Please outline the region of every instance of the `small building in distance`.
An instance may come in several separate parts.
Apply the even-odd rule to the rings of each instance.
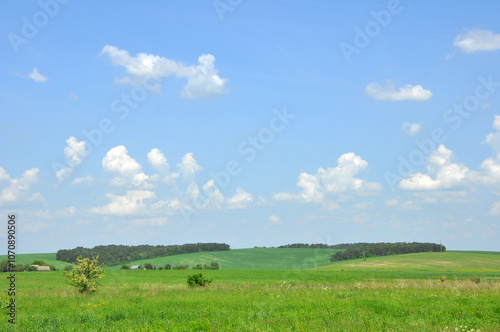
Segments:
[[[35,265],[31,265],[37,268],[37,271],[51,271],[51,270],[49,266],[43,266]]]

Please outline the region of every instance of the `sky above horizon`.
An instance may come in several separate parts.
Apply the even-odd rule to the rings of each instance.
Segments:
[[[162,245],[201,242],[227,242],[233,249],[294,243],[410,242],[442,242],[448,249],[500,251],[500,3],[496,1],[316,1],[123,1],[119,2],[43,0],[35,2],[5,2],[0,5],[0,71],[0,182],[1,240],[5,253],[8,214],[17,213],[17,253],[53,252],[62,249],[110,244],[139,245]]]

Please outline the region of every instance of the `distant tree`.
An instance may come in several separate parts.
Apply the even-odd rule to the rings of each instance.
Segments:
[[[63,271],[69,271],[73,270],[73,265],[66,265],[63,269]]]
[[[158,270],[163,270],[163,268],[164,267],[160,266],[159,265]]]
[[[122,265],[120,269],[124,270],[128,270],[131,268],[127,265]]]
[[[49,265],[46,263],[42,260],[34,260],[31,264],[32,265],[45,266]]]
[[[92,259],[92,261],[88,258],[82,258],[81,256],[77,258],[77,266],[70,272],[65,274],[68,283],[73,286],[78,288],[81,293],[92,293],[96,291],[99,285],[98,280],[104,277],[103,269],[102,271],[101,266],[103,265],[98,265],[98,256]]]
[[[219,265],[216,261],[212,261],[210,264],[210,267],[209,265],[208,269],[215,270],[219,270]]]
[[[171,264],[166,264],[165,266],[165,270],[171,270],[172,268]]]
[[[145,263],[144,268],[147,270],[153,270],[153,265],[150,263]]]
[[[190,265],[188,264],[184,264],[186,265],[177,265],[172,268],[174,270],[182,270],[189,269]]]

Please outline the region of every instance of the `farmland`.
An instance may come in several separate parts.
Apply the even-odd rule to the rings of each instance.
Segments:
[[[94,295],[83,295],[66,284],[61,271],[41,273],[17,273],[17,329],[25,331],[33,330],[46,331],[236,331],[366,331],[439,331],[467,326],[466,330],[498,331],[500,324],[500,257],[499,253],[463,252],[427,253],[380,257],[326,264],[318,267],[311,264],[320,253],[314,249],[304,249],[308,256],[301,252],[294,259],[284,250],[282,260],[302,269],[286,270],[268,269],[224,270],[224,266],[237,263],[236,257],[217,257],[226,261],[222,263],[223,271],[202,271],[204,276],[215,279],[211,285],[203,288],[189,288],[186,284],[186,276],[194,272],[189,270],[171,271],[124,271],[106,267],[101,288]],[[257,264],[256,259],[274,250],[279,253],[281,249],[247,249],[246,254],[239,258],[241,264]],[[0,330],[14,330],[4,317],[0,323]],[[2,291],[0,299],[4,307],[6,294]],[[471,282],[473,276],[479,276],[480,283]],[[265,260],[274,266],[274,261],[268,256]],[[251,251],[256,251],[260,255],[251,256]],[[204,257],[206,262],[215,257]]]

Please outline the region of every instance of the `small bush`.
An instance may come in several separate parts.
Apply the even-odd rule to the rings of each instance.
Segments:
[[[66,265],[65,267],[64,265],[63,271],[69,271],[73,270],[73,266],[71,265]]]
[[[480,277],[476,276],[473,276],[471,279],[471,281],[477,284],[481,283],[480,282]]]
[[[127,265],[122,265],[120,269],[124,270],[128,270],[131,268]]]
[[[446,275],[442,275],[440,278],[441,283],[442,282],[446,281],[447,277]]]
[[[190,265],[188,264],[184,265],[177,265],[172,268],[174,270],[180,270],[189,269],[190,267]]]
[[[209,279],[203,278],[202,273],[198,273],[198,274],[189,275],[187,279],[187,282],[190,287],[199,286],[205,286],[211,283],[213,279]]]

